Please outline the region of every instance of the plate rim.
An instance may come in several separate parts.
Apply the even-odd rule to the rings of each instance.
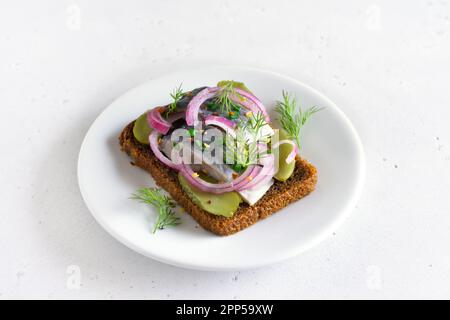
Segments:
[[[226,65],[215,64],[198,67],[188,67],[179,69],[165,73],[159,74],[153,78],[149,78],[140,84],[127,90],[110,102],[96,117],[89,127],[84,137],[78,154],[77,165],[77,176],[78,184],[83,201],[91,214],[99,225],[111,236],[123,245],[136,252],[146,257],[150,258],[159,262],[186,269],[208,271],[235,271],[253,269],[275,264],[289,259],[299,255],[304,252],[319,244],[330,236],[334,231],[338,229],[349,216],[355,207],[362,193],[363,188],[366,176],[366,159],[363,145],[356,129],[348,117],[332,100],[316,89],[293,77],[273,71],[260,68],[224,64]],[[263,263],[248,263],[244,266],[234,267],[218,267],[214,265],[202,265],[191,263],[181,262],[176,259],[172,259],[153,254],[138,247],[127,239],[114,231],[106,223],[94,209],[89,200],[84,189],[82,181],[82,160],[88,139],[92,133],[92,129],[109,107],[125,96],[153,81],[156,81],[165,77],[170,77],[180,73],[189,73],[199,69],[232,69],[236,70],[262,73],[274,77],[282,78],[304,87],[311,92],[327,102],[339,115],[344,120],[347,127],[350,130],[352,139],[355,143],[359,161],[359,165],[356,182],[353,193],[347,201],[345,206],[333,222],[328,225],[312,239],[303,245],[296,246],[274,260]]]

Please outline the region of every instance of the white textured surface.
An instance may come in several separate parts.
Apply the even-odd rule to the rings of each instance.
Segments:
[[[287,1],[158,1],[17,1],[3,2],[0,14],[0,103],[1,157],[0,298],[375,298],[450,298],[450,95],[450,5],[446,1],[409,1],[317,1],[313,2]],[[146,80],[185,65],[193,66],[205,63],[230,63],[269,69],[293,76],[324,92],[344,110],[359,131],[366,150],[368,173],[363,195],[352,216],[334,236],[301,256],[271,267],[240,273],[212,273],[184,270],[154,262],[131,251],[118,243],[97,225],[82,202],[76,180],[76,161],[82,139],[90,124],[104,107],[128,89]],[[70,283],[73,264],[81,270],[81,288],[75,289]]]

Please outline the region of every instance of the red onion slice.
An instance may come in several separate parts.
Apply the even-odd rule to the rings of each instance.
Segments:
[[[205,121],[205,125],[212,125],[218,127],[222,129],[227,133],[231,135],[235,139],[236,135],[234,128],[236,127],[236,123],[226,118],[218,116],[210,115],[206,117]]]
[[[274,157],[272,154],[268,154],[264,156],[260,159],[262,166],[262,167],[253,179],[241,189],[238,189],[238,191],[253,188],[263,184],[267,182],[271,179],[272,179],[275,173],[274,170],[275,169],[274,164]]]
[[[152,131],[149,137],[149,141],[151,149],[157,158],[163,163],[169,167],[178,170],[180,169],[180,165],[178,165],[173,162],[160,151],[159,146],[159,139],[161,135],[160,133],[155,130],[153,131]]]
[[[205,192],[214,193],[218,194],[228,192],[234,191],[234,186],[228,184],[215,184],[207,182],[202,179],[195,175],[198,175],[187,165],[183,165],[180,171],[181,173],[191,185]]]
[[[265,117],[266,122],[270,124],[270,118],[264,106],[260,100],[251,93],[247,91],[237,88],[235,88],[235,91],[241,96],[245,98],[246,99],[241,99],[238,97],[234,97],[233,101],[249,109],[255,114],[259,112],[261,112]]]
[[[165,135],[169,131],[172,126],[173,122],[182,118],[184,118],[185,114],[184,112],[179,112],[171,114],[168,118],[169,119],[164,119],[162,116],[162,112],[164,112],[164,107],[158,107],[151,110],[147,113],[147,119],[151,128]]]
[[[213,97],[220,88],[218,87],[214,87],[210,88],[208,87],[199,92],[199,93],[192,98],[187,107],[186,116],[186,122],[188,126],[193,126],[198,120],[198,115],[201,105],[207,100]]]
[[[207,100],[215,96],[220,89],[220,87],[212,87],[210,88],[206,88],[199,92],[189,103],[187,108],[186,117],[186,123],[190,126],[194,125],[197,120],[198,122],[198,115],[201,105]],[[236,92],[242,97],[232,97],[233,101],[247,108],[256,114],[256,113],[261,112],[265,117],[266,122],[269,123],[270,122],[270,118],[264,106],[260,100],[251,93],[241,89],[235,88]],[[244,99],[240,98],[243,97]]]
[[[167,134],[171,126],[171,123],[170,123],[164,119],[163,119],[161,114],[164,110],[164,108],[162,107],[156,107],[148,112],[147,115],[147,119],[151,128],[163,134]]]
[[[237,178],[229,182],[218,184],[210,183],[200,178],[196,172],[194,172],[190,166],[182,163],[180,172],[192,185],[202,191],[218,194],[233,191],[247,183],[247,178],[251,173],[254,169],[254,166],[250,166]]]

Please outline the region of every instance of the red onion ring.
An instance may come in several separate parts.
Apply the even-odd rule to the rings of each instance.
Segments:
[[[156,107],[148,112],[147,115],[147,119],[151,128],[163,134],[167,134],[171,126],[171,123],[170,123],[164,119],[163,119],[161,114],[164,110],[164,108],[162,107]]]
[[[180,169],[180,165],[177,165],[162,153],[159,148],[159,141],[158,141],[161,135],[160,133],[155,130],[153,131],[152,131],[149,137],[149,141],[151,149],[157,158],[163,163],[169,167],[178,170]]]
[[[213,97],[220,88],[218,87],[211,87],[213,88],[208,87],[199,92],[199,93],[192,98],[187,107],[186,114],[186,122],[188,126],[193,126],[198,120],[198,115],[201,105],[207,100]]]
[[[245,185],[245,189],[249,189],[255,187],[256,187],[267,182],[272,179],[275,173],[274,170],[274,157],[272,154],[268,154],[261,158],[260,160],[262,165],[263,165],[261,169],[256,175],[249,183]],[[245,190],[243,189],[239,189],[236,191]]]
[[[165,111],[165,107],[157,107],[147,112],[147,120],[151,128],[165,135],[169,131],[172,126],[173,122],[184,117],[185,113],[181,112],[174,113],[169,116],[167,120],[162,117],[162,113]]]
[[[236,123],[226,118],[218,116],[210,115],[206,117],[205,121],[205,125],[212,125],[218,127],[222,129],[233,137],[234,137],[235,139],[236,135],[234,128],[236,127]]]
[[[207,100],[215,96],[215,95],[220,89],[220,87],[210,87],[204,89],[197,94],[194,98],[192,98],[187,107],[186,118],[186,123],[190,126],[194,125],[197,120],[198,122],[198,115],[201,105]],[[233,101],[251,110],[254,114],[261,112],[265,117],[266,122],[269,123],[270,122],[270,118],[264,106],[260,100],[251,93],[241,89],[235,88],[236,92],[245,99],[241,99],[240,97],[232,97]]]
[[[233,101],[249,109],[254,113],[256,114],[259,112],[263,114],[267,123],[270,123],[270,118],[264,106],[260,100],[251,93],[247,91],[237,88],[235,88],[235,91],[241,96],[245,98],[246,99],[241,99],[238,97],[233,97]]]
[[[189,165],[183,164],[182,163],[180,171],[183,176],[195,187],[203,191],[208,192],[219,194],[236,190],[237,188],[242,187],[248,182],[247,178],[254,170],[255,166],[250,166],[237,178],[229,182],[218,184],[210,183],[198,177],[195,177],[196,174]]]

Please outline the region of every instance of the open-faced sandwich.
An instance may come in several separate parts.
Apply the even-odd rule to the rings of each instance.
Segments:
[[[169,193],[171,197],[165,196],[158,188],[142,188],[133,197],[157,207],[160,214],[153,230],[177,224],[178,220],[172,209],[176,202],[204,228],[218,235],[229,235],[237,232],[272,214],[307,195],[314,190],[317,179],[317,169],[299,156],[301,129],[311,115],[319,110],[315,107],[302,111],[295,99],[288,92],[282,92],[282,98],[275,107],[281,127],[277,128],[270,118],[263,104],[243,83],[232,81],[222,81],[213,87],[202,87],[184,93],[179,86],[171,95],[172,100],[168,105],[156,107],[146,112],[125,127],[119,137],[121,149],[132,158],[132,164],[149,172],[157,184]]]

